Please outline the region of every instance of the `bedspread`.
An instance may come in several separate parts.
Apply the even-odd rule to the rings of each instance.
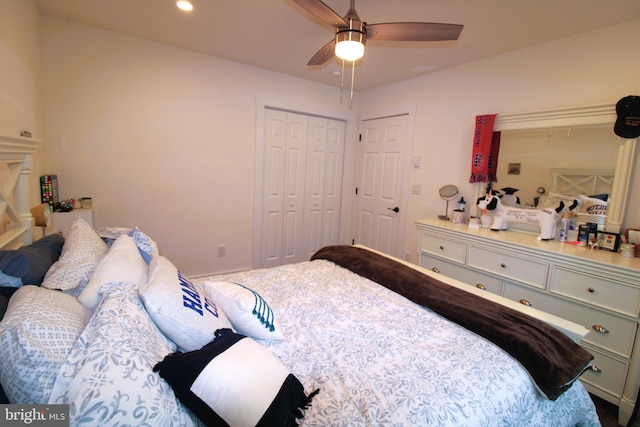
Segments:
[[[520,362],[527,370],[544,395],[554,401],[593,363],[593,356],[562,333],[548,324],[516,311],[457,288],[452,287],[388,258],[361,248],[344,245],[335,245],[320,249],[311,259],[326,259],[368,278],[406,297],[419,304],[430,308],[449,319],[486,338],[500,346]]]
[[[271,304],[285,338],[283,342],[260,341],[300,379],[307,391],[321,389],[302,421],[302,426],[404,426],[600,426],[592,401],[581,383],[576,382],[554,402],[540,396],[524,368],[502,349],[429,309],[421,307],[400,295],[329,261],[317,260],[298,264],[198,279],[197,283],[207,280],[238,282],[257,291]]]

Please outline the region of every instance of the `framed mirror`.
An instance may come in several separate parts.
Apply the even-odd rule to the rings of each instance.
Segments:
[[[624,223],[624,217],[634,159],[636,140],[619,138],[612,130],[616,119],[615,104],[602,105],[562,109],[537,112],[497,115],[494,130],[503,132],[498,163],[498,182],[493,185],[496,190],[505,187],[523,187],[519,196],[525,205],[534,204],[535,197],[554,190],[576,194],[594,195],[599,192],[609,194],[606,210],[606,231],[619,233]],[[477,197],[484,195],[484,186],[478,186]],[[571,187],[570,181],[575,180],[577,186]],[[510,141],[515,147],[509,147]]]

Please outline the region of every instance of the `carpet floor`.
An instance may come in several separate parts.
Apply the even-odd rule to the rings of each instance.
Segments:
[[[618,414],[618,407],[596,396],[590,395],[595,405],[602,427],[625,427],[618,424],[617,420]]]

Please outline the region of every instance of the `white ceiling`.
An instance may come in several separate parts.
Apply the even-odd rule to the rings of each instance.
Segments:
[[[308,60],[333,37],[333,30],[309,14],[291,0],[193,0],[194,12],[186,13],[176,9],[175,0],[34,0],[43,14],[155,41],[310,80],[333,85],[340,84],[340,78],[332,74],[342,68],[338,61],[332,61],[321,67],[307,67]],[[457,42],[390,42],[368,41],[365,56],[356,67],[355,89],[361,91],[414,77],[434,69],[442,69],[578,33],[640,18],[640,0],[362,0],[358,0],[355,7],[361,19],[369,23],[412,21],[463,24],[464,28]],[[327,5],[343,17],[349,7],[349,0],[324,0]]]

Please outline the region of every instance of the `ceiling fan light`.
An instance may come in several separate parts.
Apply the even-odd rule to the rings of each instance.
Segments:
[[[180,1],[176,1],[176,6],[180,9],[184,11],[191,11],[193,10],[193,6],[191,2],[187,0],[178,0]]]
[[[347,61],[355,61],[363,57],[364,53],[364,36],[362,32],[357,30],[350,29],[336,32],[336,38],[335,53],[337,57]]]

